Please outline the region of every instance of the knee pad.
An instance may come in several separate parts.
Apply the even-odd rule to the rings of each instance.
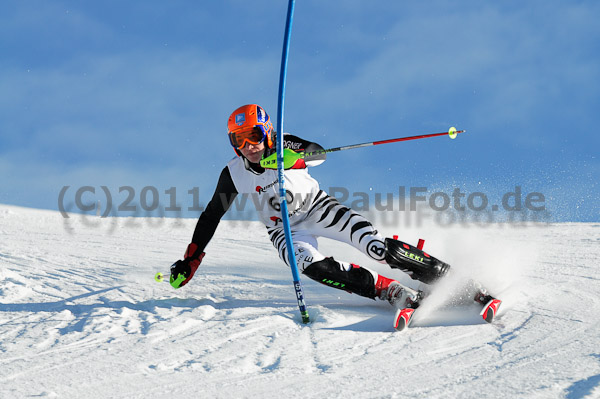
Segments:
[[[393,268],[397,268],[410,273],[412,278],[427,284],[430,284],[446,274],[451,269],[449,265],[433,257],[413,246],[397,240],[385,238],[385,261]]]
[[[336,261],[333,258],[329,257],[320,261],[312,263],[302,272],[310,278],[323,284],[331,287],[347,291],[362,296],[375,299],[375,282],[373,274],[370,271],[359,266],[353,265],[351,269],[347,271]]]

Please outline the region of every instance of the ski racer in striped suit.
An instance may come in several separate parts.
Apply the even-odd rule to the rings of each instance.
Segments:
[[[319,184],[308,172],[308,168],[324,162],[324,154],[310,160],[300,159],[285,171],[289,218],[298,268],[308,277],[326,285],[373,299],[379,298],[401,307],[417,307],[420,293],[374,271],[347,261],[325,256],[318,249],[317,237],[325,237],[349,244],[374,260],[405,271],[413,278],[427,284],[433,282],[447,273],[449,266],[415,247],[394,239],[382,237],[369,221],[319,188]],[[221,172],[214,195],[199,218],[191,242],[188,246],[183,260],[176,261],[171,268],[171,285],[178,288],[188,283],[193,276],[205,255],[204,250],[214,233],[221,219],[238,194],[251,195],[272,242],[284,263],[289,263],[280,212],[277,170],[261,168],[260,161],[275,152],[274,133],[270,118],[263,108],[254,103],[237,108],[230,116],[228,122],[228,135],[236,155]],[[284,147],[297,152],[304,151],[308,152],[323,149],[319,145],[287,133],[283,138]]]

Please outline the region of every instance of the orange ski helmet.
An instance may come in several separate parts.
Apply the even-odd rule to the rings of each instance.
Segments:
[[[247,143],[252,144],[259,144],[264,141],[267,148],[271,148],[273,144],[273,127],[270,118],[264,109],[258,105],[254,104],[249,104],[240,107],[231,114],[228,120],[228,134],[230,142],[238,156],[242,154],[237,150],[244,147]]]

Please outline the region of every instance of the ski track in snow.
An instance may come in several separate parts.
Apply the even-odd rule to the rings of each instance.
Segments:
[[[0,398],[52,397],[69,398],[167,398],[191,394],[203,398],[300,398],[315,397],[400,398],[408,397],[447,398],[600,398],[600,269],[600,224],[557,224],[538,226],[436,227],[402,228],[384,233],[415,243],[420,236],[427,239],[425,250],[453,264],[456,270],[476,278],[504,300],[499,317],[491,326],[479,319],[478,308],[440,310],[444,297],[442,290],[435,292],[416,314],[413,327],[398,334],[392,330],[393,309],[385,302],[368,300],[303,279],[305,295],[312,323],[302,326],[288,270],[279,259],[260,223],[223,221],[194,280],[180,291],[152,280],[157,271],[167,272],[171,263],[181,257],[195,226],[196,220],[101,218],[74,215],[64,220],[59,213],[0,205]],[[372,262],[343,244],[322,240],[321,251],[366,266],[416,287],[403,273]]]

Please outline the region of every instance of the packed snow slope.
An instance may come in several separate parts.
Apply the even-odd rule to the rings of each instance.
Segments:
[[[402,239],[414,243],[422,236],[428,252],[450,262],[455,269],[474,276],[505,301],[495,323],[485,325],[474,308],[442,310],[443,294],[436,290],[430,303],[418,310],[413,327],[400,333],[392,331],[393,311],[389,303],[362,298],[302,279],[312,323],[301,324],[289,270],[279,261],[262,225],[252,222],[223,222],[206,250],[207,254],[195,278],[179,291],[152,279],[157,271],[167,272],[171,263],[182,256],[193,231],[195,220],[83,217],[75,214],[66,220],[57,212],[0,206],[0,398],[50,397],[71,398],[350,398],[600,398],[600,224],[559,224],[535,226],[418,226],[383,229],[386,234],[399,234]],[[321,250],[336,257],[367,266],[415,285],[401,273],[375,263],[342,244],[323,240]]]

